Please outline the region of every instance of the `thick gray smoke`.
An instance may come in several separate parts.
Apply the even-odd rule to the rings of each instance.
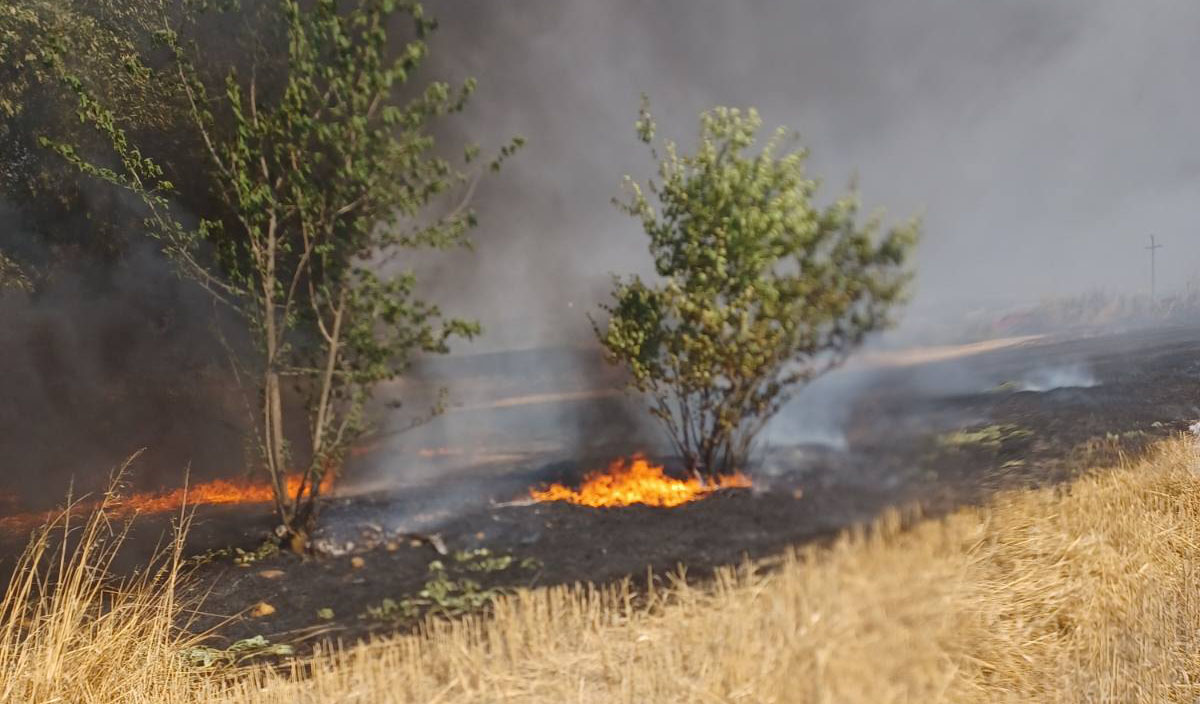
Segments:
[[[919,341],[924,322],[979,304],[1002,306],[1097,288],[1144,293],[1149,279],[1146,239],[1153,232],[1166,247],[1159,255],[1159,289],[1181,288],[1200,264],[1200,239],[1191,235],[1200,171],[1200,140],[1195,139],[1200,83],[1200,4],[1186,0],[1010,0],[1003,2],[836,0],[720,2],[709,0],[431,0],[429,10],[441,20],[427,77],[480,79],[476,99],[445,137],[472,137],[493,150],[518,133],[530,141],[499,175],[483,179],[475,203],[481,221],[473,252],[417,260],[430,292],[450,313],[480,318],[487,330],[482,339],[454,347],[461,354],[554,346],[560,351],[530,358],[500,356],[478,362],[491,370],[470,387],[471,369],[425,368],[414,383],[386,390],[385,399],[406,398],[415,414],[435,384],[445,382],[461,409],[410,433],[385,435],[405,422],[386,415],[375,458],[407,447],[408,459],[377,463],[423,477],[440,471],[433,458],[473,452],[503,457],[515,448],[595,446],[653,442],[644,418],[624,402],[536,404],[537,394],[587,392],[617,386],[593,355],[560,352],[592,344],[587,314],[605,297],[610,273],[646,272],[649,265],[638,224],[610,206],[624,173],[645,179],[654,168],[633,130],[639,94],[650,93],[662,135],[691,142],[699,110],[718,104],[759,107],[768,126],[784,124],[800,130],[829,198],[856,175],[867,207],[885,207],[892,222],[924,213],[926,235],[918,255],[917,297],[898,334]],[[173,473],[187,460],[210,467],[241,460],[239,409],[220,391],[180,399],[173,387],[182,377],[208,389],[194,371],[222,353],[205,334],[207,309],[148,255],[132,261],[104,295],[70,299],[69,289],[13,313],[30,326],[0,339],[2,455],[39,471],[104,466],[137,447],[165,448],[160,461]],[[837,445],[845,398],[862,386],[833,377],[811,390],[783,417],[811,430],[811,441]],[[487,403],[526,396],[529,402],[506,415],[482,413]],[[530,383],[540,373],[554,381]]]
[[[439,76],[477,76],[481,86],[464,131],[493,145],[518,132],[531,141],[500,177],[482,185],[474,276],[452,277],[449,287],[461,305],[490,323],[485,346],[530,346],[547,340],[574,341],[588,332],[580,314],[606,288],[608,272],[645,270],[644,244],[634,222],[610,207],[622,175],[649,176],[652,168],[632,130],[639,93],[651,94],[662,134],[690,142],[698,110],[717,104],[759,107],[767,124],[798,128],[812,151],[811,170],[826,179],[826,196],[841,190],[856,173],[867,207],[882,206],[894,221],[923,212],[927,231],[919,255],[918,295],[909,316],[910,324],[968,304],[1013,305],[1095,289],[1145,293],[1149,285],[1148,234],[1167,244],[1158,259],[1160,290],[1182,287],[1200,267],[1200,239],[1192,234],[1200,171],[1200,140],[1195,139],[1200,66],[1200,4],[1183,0],[1016,0],[1005,2],[834,0],[724,2],[688,0],[514,0],[446,0],[430,5],[443,22],[433,54]]]
[[[433,49],[433,72],[444,78],[478,77],[481,86],[458,134],[494,147],[518,133],[530,141],[497,178],[483,180],[476,203],[481,219],[474,252],[444,260],[433,292],[453,310],[482,318],[487,334],[459,352],[590,344],[589,312],[606,296],[610,273],[646,273],[649,263],[638,224],[611,207],[623,174],[648,178],[654,167],[632,130],[640,93],[650,93],[661,135],[692,142],[698,111],[714,105],[757,106],[768,124],[796,127],[812,151],[811,170],[825,180],[824,197],[832,197],[856,176],[867,207],[883,207],[893,222],[922,213],[926,234],[918,255],[917,295],[900,328],[882,342],[927,344],[929,331],[977,306],[1004,307],[1095,289],[1143,294],[1150,283],[1145,239],[1153,231],[1172,254],[1159,257],[1159,290],[1182,287],[1200,263],[1200,239],[1188,235],[1200,174],[1200,143],[1193,139],[1200,43],[1194,39],[1200,4],[1176,1],[1019,0],[1001,3],[964,3],[951,0],[769,2],[529,0],[447,0],[430,4],[442,23]],[[870,378],[840,372],[805,391],[771,427],[771,440],[841,446],[845,415]],[[563,420],[529,416],[528,432],[577,438],[573,409],[559,405]],[[462,414],[439,420],[437,437],[465,440],[481,426]],[[564,383],[587,387],[592,368],[582,364]],[[972,375],[963,389],[983,383]]]
[[[453,310],[481,318],[488,332],[461,352],[589,345],[588,313],[606,296],[610,273],[647,273],[649,263],[638,224],[610,206],[623,174],[646,179],[654,167],[632,130],[640,93],[650,93],[661,135],[691,143],[699,111],[714,105],[757,106],[768,124],[796,127],[811,150],[811,170],[825,181],[827,199],[857,176],[866,206],[885,208],[892,222],[922,213],[927,231],[918,255],[917,296],[902,325],[884,343],[928,344],[930,331],[976,306],[1005,307],[1092,289],[1144,293],[1148,283],[1147,234],[1156,233],[1172,254],[1158,258],[1160,291],[1183,285],[1200,262],[1200,239],[1188,236],[1200,171],[1200,144],[1193,135],[1200,44],[1194,37],[1200,5],[1176,1],[1019,0],[1001,3],[880,0],[722,3],[706,1],[446,0],[430,4],[442,23],[433,50],[433,73],[445,78],[478,77],[480,88],[455,137],[468,136],[494,148],[516,133],[530,141],[499,177],[483,180],[476,203],[481,219],[474,252],[441,260],[432,291]],[[862,373],[837,373],[804,392],[772,425],[769,439],[839,447],[852,400],[872,382]],[[507,410],[510,425],[453,413],[396,445],[466,442],[494,423],[505,427],[508,439],[559,436],[568,446],[603,424],[576,422],[577,409],[562,404],[540,413]],[[559,376],[563,387],[603,387],[612,380],[592,380],[595,368],[583,363]],[[984,382],[972,375],[959,385],[970,390]],[[622,416],[622,427],[649,422]]]
[[[176,279],[159,255],[143,244],[113,269],[74,261],[61,264],[58,276],[35,297],[0,292],[0,453],[7,468],[0,489],[18,492],[28,506],[61,501],[72,483],[77,493],[105,489],[106,473],[137,451],[146,450],[128,479],[143,489],[179,485],[189,465],[196,480],[235,474],[245,465],[246,408],[222,365],[224,352],[212,333],[215,313],[202,293]]]

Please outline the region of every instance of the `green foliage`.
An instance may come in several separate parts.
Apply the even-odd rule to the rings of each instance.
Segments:
[[[184,102],[192,137],[202,145],[208,159],[204,173],[192,174],[212,195],[212,208],[178,212],[170,167],[149,156],[125,127],[126,120],[93,93],[86,81],[64,69],[62,81],[76,96],[78,117],[104,137],[112,152],[104,162],[84,155],[71,142],[44,138],[43,142],[84,173],[137,194],[146,208],[146,227],[180,269],[243,318],[258,345],[259,357],[238,372],[253,381],[261,412],[254,414],[264,463],[274,483],[277,509],[288,533],[301,534],[310,528],[325,473],[338,469],[352,440],[365,430],[362,410],[374,384],[403,374],[416,352],[446,353],[450,338],[476,335],[479,326],[469,321],[443,318],[437,306],[417,296],[415,274],[397,266],[406,250],[463,246],[476,218],[467,206],[476,180],[435,154],[429,124],[463,108],[475,85],[470,79],[457,88],[436,81],[408,100],[400,94],[428,54],[427,36],[435,27],[419,4],[377,0],[355,2],[271,0],[256,7],[267,26],[277,29],[286,48],[286,69],[277,85],[261,85],[254,65],[248,73],[233,65],[217,84],[198,68],[206,60],[203,46],[184,38],[196,15],[185,11],[179,20],[162,7],[153,39],[167,57],[165,98]],[[302,395],[310,412],[303,479],[293,495],[286,492],[284,475],[296,459],[283,433],[285,383]],[[410,21],[411,39],[397,48],[390,39],[401,16]],[[495,168],[521,144],[515,139],[490,165]],[[445,202],[458,189],[458,203]]]
[[[430,576],[416,597],[411,600],[414,605],[428,608],[431,614],[450,616],[479,609],[491,603],[501,592],[496,589],[485,589],[475,580],[468,578],[452,579],[441,562],[435,561],[429,565]]]
[[[390,597],[382,599],[378,606],[370,606],[358,617],[362,619],[383,622],[406,620],[413,618],[417,612],[416,606],[408,598],[398,602]]]
[[[246,551],[240,548],[233,548],[233,563],[240,565],[249,565],[261,561],[278,553],[279,549],[278,544],[273,541],[266,540],[259,547],[251,551]]]
[[[718,108],[701,115],[699,145],[695,154],[685,155],[669,141],[659,159],[658,178],[644,189],[627,176],[628,198],[616,204],[642,222],[659,279],[650,283],[638,277],[616,280],[607,326],[595,329],[611,360],[629,369],[632,388],[652,396],[652,412],[662,421],[691,470],[714,475],[744,462],[756,434],[800,385],[842,362],[868,333],[885,327],[911,276],[903,269],[920,229],[916,222],[881,233],[878,217],[858,225],[858,198],[852,193],[821,209],[813,201],[818,184],[805,173],[806,152],[790,146],[789,132],[781,128],[755,153],[761,121],[756,111]],[[655,123],[644,103],[637,125],[639,138],[653,145]]]
[[[452,575],[452,570],[486,574],[506,571],[516,566],[523,570],[535,570],[541,565],[535,558],[526,558],[518,562],[512,555],[493,555],[486,547],[470,551],[458,551],[453,556],[453,563],[449,567],[439,559],[428,564],[428,576],[421,590],[415,595],[397,600],[385,597],[378,606],[369,606],[360,618],[384,622],[410,620],[424,613],[439,616],[453,616],[480,610],[486,607],[505,592],[500,588],[484,588],[475,578]]]
[[[144,126],[141,136],[177,123],[183,114],[177,101],[163,100],[160,77],[142,66],[139,53],[149,48],[149,32],[143,23],[159,0],[9,0],[0,4],[0,194],[23,216],[22,236],[0,242],[9,257],[23,265],[32,286],[51,276],[53,267],[69,255],[83,255],[90,261],[110,261],[119,256],[128,239],[126,231],[136,229],[137,220],[119,207],[115,191],[86,183],[69,164],[43,157],[36,138],[49,132],[89,149],[101,141],[76,117],[74,96],[62,86],[60,77],[67,72],[87,83],[98,97],[128,119],[130,124]],[[184,151],[176,139],[173,149],[178,153]]]
[[[213,548],[188,558],[187,564],[191,566],[199,566],[223,560],[228,559],[234,564],[248,566],[266,559],[279,553],[279,544],[273,540],[264,540],[255,550],[248,551],[238,547]]]
[[[487,548],[480,548],[472,551],[459,551],[454,554],[454,559],[468,570],[478,572],[491,572],[507,570],[512,565],[515,558],[511,555],[492,555]]]
[[[186,649],[181,655],[188,664],[196,667],[210,668],[220,665],[236,665],[241,664],[255,657],[268,656],[287,657],[295,654],[294,646],[286,644],[273,644],[260,634],[252,637],[236,641],[227,648],[221,649],[208,646],[196,646]]]
[[[58,76],[56,68],[60,62],[69,62],[73,71],[82,72],[109,97],[126,101],[126,107],[134,108],[137,96],[145,94],[145,84],[150,75],[138,59],[137,31],[145,28],[141,21],[157,3],[153,0],[15,0],[0,6],[0,68],[5,79],[0,85],[0,117],[14,118],[29,108],[29,91],[34,85],[55,86]],[[146,111],[137,117],[143,120],[152,115],[161,115],[161,110],[144,102],[137,106]]]
[[[965,429],[945,434],[938,438],[938,446],[947,449],[959,449],[977,447],[992,450],[998,450],[1007,443],[1032,437],[1033,433],[1025,428],[1010,424],[998,424],[985,426],[972,429]]]
[[[422,612],[442,616],[451,616],[478,610],[488,605],[502,593],[500,589],[484,588],[477,581],[467,578],[452,578],[441,562],[435,561],[429,565],[429,576],[422,589],[414,596],[404,598],[398,601],[386,597],[378,606],[368,607],[362,618],[379,621],[410,620]]]

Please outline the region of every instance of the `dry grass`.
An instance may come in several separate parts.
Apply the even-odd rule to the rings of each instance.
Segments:
[[[164,550],[140,574],[119,582],[104,579],[128,528],[109,523],[117,495],[111,491],[104,495],[87,518],[78,520],[78,503],[69,507],[36,533],[18,561],[0,605],[0,702],[95,704],[118,702],[164,702],[191,688],[193,677],[178,666],[178,652],[194,640],[173,627],[179,608],[175,595],[180,563],[178,545]]]
[[[676,583],[635,604],[627,588],[561,588],[522,593],[502,603],[493,618],[429,623],[423,632],[319,657],[283,674],[260,670],[200,674],[188,672],[172,654],[180,648],[165,625],[173,605],[166,596],[123,596],[127,608],[102,617],[87,605],[97,588],[68,585],[75,595],[36,608],[49,626],[30,630],[24,645],[6,635],[0,642],[0,677],[9,701],[303,703],[352,702],[999,702],[1194,702],[1200,694],[1200,601],[1195,594],[1200,560],[1200,485],[1193,442],[1181,439],[1165,443],[1151,459],[1079,480],[1066,489],[1017,492],[998,496],[990,505],[900,531],[895,520],[884,520],[873,533],[847,535],[831,548],[801,550],[769,566],[728,571],[703,589]]]

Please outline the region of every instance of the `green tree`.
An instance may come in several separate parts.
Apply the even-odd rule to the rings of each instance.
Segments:
[[[98,139],[75,115],[75,98],[57,78],[63,69],[85,81],[92,93],[123,117],[141,143],[153,135],[170,133],[185,115],[180,101],[164,101],[163,76],[138,69],[139,56],[150,51],[151,34],[145,24],[159,0],[13,0],[0,4],[0,197],[22,217],[21,238],[0,236],[0,247],[27,271],[33,283],[48,276],[62,255],[81,256],[89,261],[110,263],[119,257],[129,240],[125,233],[135,232],[139,219],[120,206],[119,191],[87,182],[68,164],[46,157],[36,142],[39,134],[52,133],[78,144],[97,145]],[[179,161],[181,146],[177,139],[168,147]]]
[[[911,276],[903,268],[920,231],[916,221],[882,234],[878,217],[858,224],[858,199],[854,192],[821,209],[812,201],[819,185],[805,173],[806,152],[792,145],[795,139],[782,127],[754,153],[761,122],[758,112],[719,107],[701,115],[699,145],[694,155],[682,155],[676,144],[667,141],[662,155],[653,147],[655,124],[644,102],[637,129],[658,162],[658,181],[650,181],[646,190],[626,176],[627,199],[614,201],[626,212],[641,221],[659,279],[617,278],[606,326],[595,329],[610,361],[628,368],[631,387],[650,396],[652,413],[660,420],[691,471],[710,476],[734,469],[746,460],[756,436],[800,386],[841,363],[868,333],[885,327]]]
[[[392,1],[271,0],[257,6],[280,31],[287,60],[280,79],[264,85],[256,70],[229,69],[219,87],[205,81],[205,47],[185,39],[187,15],[173,17],[163,1],[154,38],[169,57],[164,70],[172,77],[163,100],[183,100],[190,129],[208,156],[204,171],[194,174],[212,192],[214,206],[206,212],[181,212],[172,197],[178,190],[162,164],[146,156],[124,127],[124,120],[90,92],[86,83],[64,69],[64,81],[77,95],[79,116],[106,137],[111,149],[106,161],[85,156],[73,144],[49,139],[43,141],[85,173],[138,194],[145,206],[147,228],[179,268],[242,318],[257,344],[257,355],[245,371],[255,392],[256,437],[285,534],[302,546],[314,523],[325,476],[341,467],[351,442],[366,428],[362,410],[375,384],[404,373],[416,352],[445,352],[451,337],[470,337],[479,330],[473,322],[443,318],[436,306],[417,295],[415,273],[400,266],[403,255],[413,249],[463,246],[475,218],[467,206],[479,173],[465,173],[437,154],[428,128],[435,119],[461,110],[473,88],[471,80],[456,89],[438,81],[415,93],[405,87],[428,53],[426,38],[435,27],[419,4]],[[303,396],[308,414],[299,474],[289,487],[288,474],[298,460],[285,435],[288,419],[287,386]],[[396,19],[409,18],[413,34],[397,48],[391,40]],[[494,169],[521,144],[519,139],[504,147],[490,166]],[[473,164],[479,151],[468,145],[465,160]],[[141,60],[133,70],[149,71]]]

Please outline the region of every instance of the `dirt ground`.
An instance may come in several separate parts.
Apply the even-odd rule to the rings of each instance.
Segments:
[[[351,640],[407,626],[428,612],[449,615],[480,607],[501,590],[582,581],[599,582],[666,572],[686,563],[689,575],[701,577],[714,567],[776,552],[788,545],[827,538],[851,524],[868,521],[890,507],[932,515],[982,499],[1000,488],[1060,482],[1074,473],[1138,451],[1156,438],[1183,431],[1200,415],[1200,329],[1178,328],[1065,340],[1042,339],[962,357],[919,364],[863,365],[798,399],[799,414],[785,413],[771,430],[771,446],[752,467],[755,488],[724,491],[705,500],[670,509],[635,507],[608,509],[521,502],[529,487],[548,481],[570,481],[620,455],[645,448],[642,436],[624,443],[603,432],[605,440],[567,457],[552,452],[513,459],[504,457],[379,492],[364,489],[378,485],[379,472],[367,472],[357,495],[334,499],[324,508],[321,546],[334,556],[307,560],[284,554],[235,559],[217,555],[196,568],[193,595],[205,599],[192,628],[215,629],[215,645],[261,634],[274,641]],[[627,401],[600,393],[579,398],[565,394],[552,402],[471,411],[522,414],[520,419],[457,422],[455,427],[507,431],[556,417],[622,418],[629,412]],[[244,506],[199,512],[193,551],[230,546],[251,552],[269,527],[269,517]],[[812,407],[833,409],[839,436],[827,432],[823,442],[807,442]],[[262,601],[272,606],[268,615],[252,609]]]

